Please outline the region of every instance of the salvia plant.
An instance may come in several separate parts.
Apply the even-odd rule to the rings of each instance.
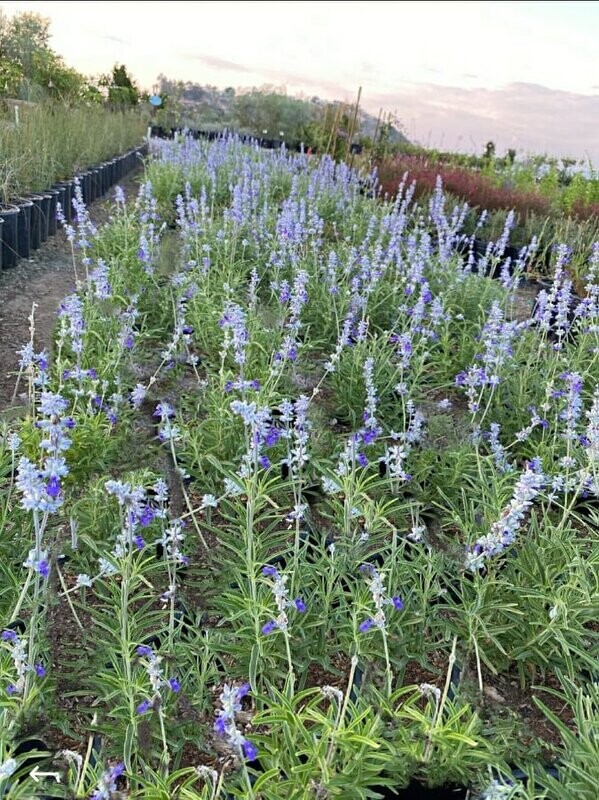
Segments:
[[[71,241],[76,290],[60,304],[51,348],[37,352],[33,307],[29,341],[15,356],[16,396],[26,391],[26,406],[0,429],[1,499],[0,798],[264,798],[388,797],[407,786],[444,787],[487,800],[510,798],[596,800],[599,573],[599,242],[589,251],[584,296],[576,294],[570,269],[576,254],[558,241],[552,251],[552,279],[539,290],[532,313],[522,314],[521,283],[534,266],[536,243],[508,256],[513,214],[482,253],[465,227],[470,211],[452,200],[439,179],[425,196],[406,175],[393,201],[376,190],[376,173],[366,176],[330,159],[270,150],[224,135],[214,141],[155,141],[136,199],[117,189],[110,221],[97,228],[77,191]]]

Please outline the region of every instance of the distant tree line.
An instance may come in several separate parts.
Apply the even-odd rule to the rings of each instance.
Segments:
[[[167,127],[182,126],[193,128],[216,129],[229,128],[240,133],[284,141],[295,144],[303,142],[305,146],[317,148],[321,152],[328,151],[341,158],[345,154],[350,130],[352,126],[353,106],[336,102],[330,103],[318,97],[294,97],[287,95],[284,87],[269,85],[244,89],[224,88],[191,82],[175,81],[162,74],[157,79],[158,90],[165,102],[158,121]],[[375,138],[380,145],[383,141],[391,144],[407,141],[397,126],[382,121],[360,109],[354,139],[356,143],[371,147]]]

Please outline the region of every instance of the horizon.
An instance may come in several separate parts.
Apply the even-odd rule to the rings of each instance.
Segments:
[[[116,62],[125,64],[138,84],[151,92],[160,72],[172,80],[239,89],[284,86],[289,95],[301,94],[352,103],[362,85],[361,108],[376,116],[381,108],[396,115],[409,141],[432,147],[481,153],[488,140],[496,142],[498,155],[513,147],[520,153],[541,153],[599,161],[599,143],[595,133],[599,111],[599,85],[594,83],[595,39],[599,29],[599,4],[579,2],[532,3],[528,2],[394,2],[347,3],[342,6],[328,2],[247,3],[231,2],[137,2],[25,2],[20,0],[0,4],[7,15],[32,10],[50,19],[51,47],[71,66],[89,76],[109,71]]]

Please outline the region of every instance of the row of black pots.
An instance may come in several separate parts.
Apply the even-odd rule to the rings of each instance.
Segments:
[[[204,139],[209,141],[213,141],[219,138],[223,135],[224,131],[209,131],[197,129],[179,128],[175,127],[171,128],[166,128],[154,125],[150,129],[150,134],[152,138],[167,139],[173,139],[178,135],[184,133],[194,139]],[[287,150],[298,152],[302,151],[302,143],[289,143],[281,140],[261,137],[255,137],[247,135],[239,135],[240,142],[248,144],[257,144],[264,149],[279,149],[284,143]],[[353,143],[351,153],[361,153],[361,146]],[[317,152],[313,146],[311,149],[312,153]]]
[[[147,143],[122,155],[77,174],[74,178],[54,184],[50,189],[18,198],[7,204],[0,205],[0,268],[7,269],[15,267],[19,259],[30,257],[32,251],[39,249],[42,243],[55,234],[60,224],[57,214],[59,204],[66,224],[71,223],[73,216],[72,202],[75,195],[75,181],[79,181],[83,202],[87,205],[105,195],[109,188],[122,179],[139,164],[139,160],[148,154],[148,147]]]
[[[486,266],[488,278],[500,278],[504,270],[513,277],[523,246],[506,245],[501,257],[497,259],[490,253],[489,262]],[[473,257],[472,271],[476,272],[478,268],[478,261],[486,257],[489,242],[476,237],[463,236],[454,241],[452,245],[453,249],[466,259],[471,252]],[[554,248],[549,245],[526,257],[528,272],[533,266],[536,272],[549,274],[554,256]],[[537,281],[541,288],[548,288],[551,284],[551,279],[545,281],[541,280]],[[436,243],[437,237],[433,235],[432,240]],[[510,261],[506,264],[508,257]]]

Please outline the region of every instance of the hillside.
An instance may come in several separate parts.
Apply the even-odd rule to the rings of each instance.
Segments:
[[[331,125],[340,101],[329,102],[317,96],[308,98],[287,96],[277,87],[219,89],[214,86],[172,80],[163,75],[158,75],[158,93],[169,98],[170,104],[185,125],[207,129],[216,128],[231,128],[243,133],[262,135],[265,130],[277,137],[283,132],[286,141],[298,141],[304,139],[311,124],[320,124],[328,118]],[[377,118],[360,108],[355,140],[365,137],[373,137],[377,128]],[[389,142],[396,143],[408,141],[398,126],[391,124],[389,131]],[[350,106],[345,106],[350,113]]]

